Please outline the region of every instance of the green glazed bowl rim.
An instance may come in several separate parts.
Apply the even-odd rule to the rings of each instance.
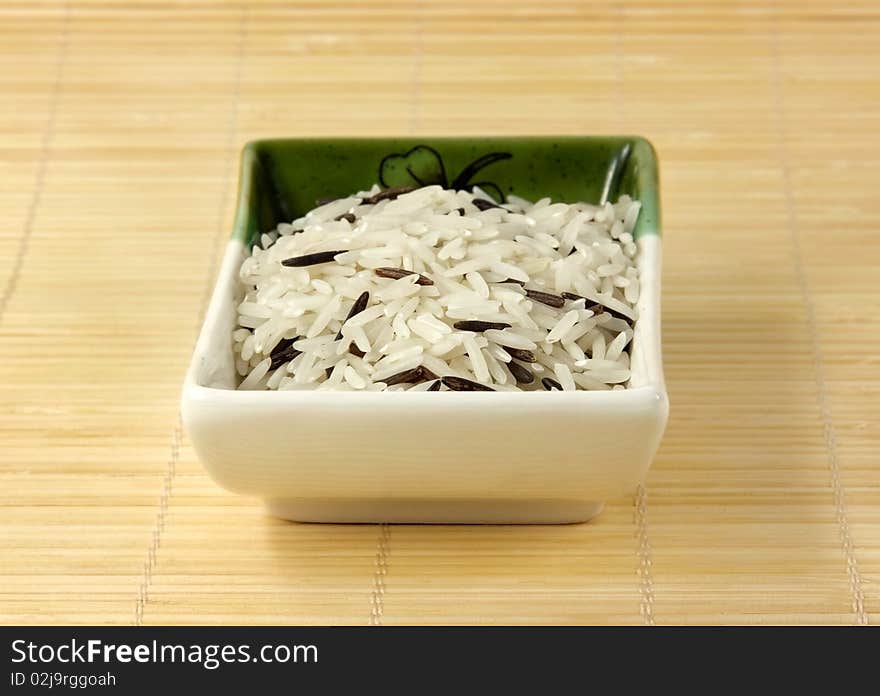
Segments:
[[[304,214],[305,210],[291,211],[283,195],[274,190],[272,176],[269,171],[273,154],[285,148],[308,147],[326,147],[341,150],[385,146],[389,154],[397,150],[404,151],[424,144],[442,152],[445,146],[471,146],[487,152],[506,147],[523,147],[540,149],[546,152],[548,148],[582,146],[585,155],[599,148],[606,152],[607,163],[602,167],[592,162],[594,172],[606,172],[613,159],[619,158],[625,147],[630,148],[620,177],[621,187],[641,202],[641,211],[633,233],[634,239],[661,234],[658,158],[654,146],[643,136],[494,136],[440,137],[424,136],[403,138],[381,137],[347,138],[337,137],[313,138],[273,138],[253,140],[245,144],[242,151],[237,205],[232,237],[249,247],[273,226],[271,222],[291,221],[297,214]],[[517,194],[526,197],[528,192],[517,190]],[[315,167],[312,163],[303,162],[303,167]],[[354,191],[340,191],[337,195],[346,195]],[[616,200],[617,192],[612,192],[611,200]],[[271,190],[259,191],[260,185]],[[590,181],[594,189],[598,182]],[[492,166],[503,167],[503,162]]]

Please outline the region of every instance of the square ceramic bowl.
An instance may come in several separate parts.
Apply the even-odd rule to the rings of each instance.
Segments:
[[[657,165],[654,150],[645,139],[634,137],[516,137],[452,139],[268,140],[250,143],[243,150],[237,217],[183,388],[182,409],[185,427],[203,465],[221,487],[264,498],[272,514],[297,521],[444,523],[556,523],[585,521],[600,512],[604,499],[630,493],[645,476],[664,431],[668,410],[661,360],[660,321],[661,240]],[[379,168],[384,161],[384,179],[411,174],[430,179],[437,164],[418,159],[426,144],[438,152],[448,180],[486,153],[503,152],[513,156],[483,170],[486,185],[533,200],[546,196],[563,201],[593,201],[626,193],[643,203],[634,233],[642,289],[631,349],[631,382],[623,391],[528,392],[422,392],[238,391],[231,335],[236,319],[238,267],[259,235],[312,209],[318,201],[369,188],[380,176]]]

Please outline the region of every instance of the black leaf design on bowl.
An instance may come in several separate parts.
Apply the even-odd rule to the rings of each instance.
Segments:
[[[458,176],[452,181],[451,188],[457,190],[469,188],[477,184],[471,183],[472,178],[482,169],[498,161],[512,158],[511,153],[497,152],[495,153],[490,153],[479,158],[466,166]],[[493,184],[494,188],[499,188]]]
[[[414,147],[404,153],[390,153],[380,160],[378,179],[383,188],[416,187],[436,185],[455,190],[471,190],[475,185],[495,196],[500,203],[505,201],[504,193],[498,185],[491,181],[471,181],[476,174],[489,165],[512,157],[511,153],[501,152],[489,153],[478,158],[469,164],[449,183],[443,159],[438,150],[423,144]]]
[[[436,150],[426,145],[417,145],[405,153],[391,153],[382,159],[379,166],[379,181],[383,188],[417,186],[425,186],[438,184],[446,188],[448,187],[446,171],[442,158]]]

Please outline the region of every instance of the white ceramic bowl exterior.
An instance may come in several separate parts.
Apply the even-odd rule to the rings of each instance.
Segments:
[[[206,470],[221,485],[233,491],[265,498],[272,513],[291,520],[327,522],[551,523],[584,521],[598,513],[604,500],[631,492],[644,477],[664,432],[669,409],[662,371],[660,328],[661,237],[650,233],[638,240],[642,292],[632,346],[630,388],[624,391],[528,392],[381,392],[237,391],[231,335],[236,319],[237,271],[247,251],[239,240],[229,242],[183,389],[182,409],[185,428]]]

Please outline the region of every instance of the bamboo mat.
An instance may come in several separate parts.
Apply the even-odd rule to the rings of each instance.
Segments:
[[[876,3],[630,0],[601,4],[547,0],[412,2],[138,2],[19,2],[0,4],[0,504],[0,620],[4,623],[860,623],[880,621],[880,360],[878,203],[880,11]],[[289,524],[267,517],[259,502],[227,493],[206,479],[177,420],[179,389],[222,244],[230,229],[238,152],[244,141],[263,136],[468,134],[639,133],[653,140],[661,156],[664,212],[664,348],[672,411],[667,434],[644,489],[633,499],[610,500],[603,515],[588,525],[545,527],[318,526]]]

